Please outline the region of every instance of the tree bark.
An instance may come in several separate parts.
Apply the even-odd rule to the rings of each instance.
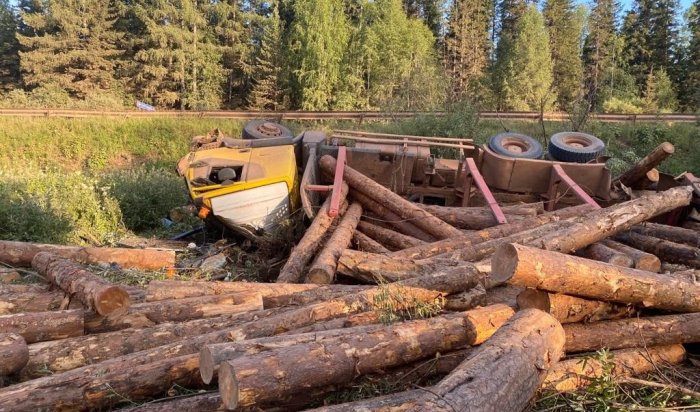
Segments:
[[[456,228],[474,230],[479,230],[499,225],[490,208],[476,207],[447,207],[435,205],[428,205],[418,204],[423,209]],[[515,222],[528,217],[532,217],[544,212],[543,203],[538,203],[521,205],[507,206],[501,207],[509,223],[510,222]]]
[[[164,412],[185,411],[208,412],[225,411],[218,392],[209,392],[186,397],[147,403],[133,408],[125,409],[124,412]]]
[[[587,258],[611,264],[616,266],[627,267],[633,267],[634,263],[633,259],[627,255],[620,252],[607,246],[600,242],[592,244],[580,251],[581,255]]]
[[[371,179],[348,166],[345,164],[343,177],[349,186],[354,190],[371,197],[391,211],[395,213],[403,220],[408,220],[422,230],[438,239],[461,236],[462,233],[457,229],[451,226],[434,216],[424,211],[419,207],[387,189]],[[329,155],[325,155],[320,159],[319,163],[322,170],[329,175],[334,175],[336,163],[336,159]]]
[[[499,277],[508,278],[509,283],[547,291],[574,295],[591,299],[639,305],[682,312],[691,312],[700,311],[700,286],[684,279],[678,279],[665,275],[628,268],[624,268],[586,259],[514,244],[501,246],[492,259],[492,271]]]
[[[353,203],[349,207],[326,243],[316,257],[309,270],[306,277],[305,283],[320,284],[329,284],[334,282],[336,272],[338,259],[340,255],[351,243],[353,234],[357,226],[362,215],[362,206],[358,203]]]
[[[5,376],[16,373],[26,365],[29,359],[29,353],[27,344],[24,338],[18,334],[14,333],[0,333],[0,381],[4,375]]]
[[[80,301],[84,306],[103,316],[119,316],[127,313],[130,303],[130,298],[128,293],[123,287],[117,286],[102,278],[95,275],[87,270],[81,265],[65,258],[46,252],[39,252],[32,261],[33,268],[41,275],[73,297]]]
[[[640,234],[690,246],[697,248],[700,247],[700,233],[696,231],[679,227],[646,222],[644,223],[633,227],[632,231]]]
[[[675,365],[683,362],[685,358],[685,349],[679,343],[674,345],[650,347],[641,349],[626,349],[611,352],[611,362],[614,367],[611,372],[614,378],[637,375],[654,371],[661,366]],[[601,377],[605,372],[605,365],[600,360],[589,357],[584,358],[580,357],[564,360],[553,366],[548,373],[542,385],[543,389],[553,390],[559,392],[570,392],[589,385],[592,379]]]
[[[414,361],[426,356],[466,345],[478,344],[486,339],[512,315],[511,309],[501,305],[500,310],[487,308],[429,319],[403,323],[356,336],[345,335],[324,341],[297,345],[221,362],[219,374],[219,387],[224,405],[229,408],[254,405],[312,388],[350,382],[355,376]]]
[[[355,293],[372,287],[368,285],[327,285],[305,291],[277,296],[270,296],[263,299],[263,305],[265,309],[296,306],[300,306],[339,298],[351,293]]]
[[[457,311],[463,311],[473,309],[479,306],[487,306],[487,292],[483,285],[478,285],[470,290],[451,295],[446,298],[445,307],[446,310]]]
[[[661,270],[661,262],[659,258],[654,255],[615,241],[608,239],[606,239],[599,242],[632,258],[635,267],[633,268],[657,273]]]
[[[370,223],[363,220],[358,226],[358,230],[381,244],[393,250],[400,250],[425,244],[426,242],[420,240]]]
[[[688,219],[683,223],[682,227],[686,229],[692,230],[696,232],[700,232],[700,222],[695,221]]]
[[[4,333],[15,333],[20,335],[25,339],[27,343],[31,343],[68,338],[68,337],[81,336],[84,334],[84,311],[79,309],[74,310],[70,310],[47,312],[21,313],[0,316],[0,330]]]
[[[633,232],[627,232],[617,236],[616,239],[629,245],[655,255],[665,262],[677,263],[696,268],[700,268],[700,248],[686,245],[652,237]]]
[[[362,204],[363,208],[372,212],[381,219],[395,228],[399,232],[410,237],[421,240],[425,242],[430,242],[435,241],[435,238],[417,227],[409,221],[401,218],[401,217],[376,201],[369,197],[355,190],[353,190],[350,196],[354,199]]]
[[[424,394],[407,411],[475,411],[484,412],[517,411],[524,410],[539,388],[549,369],[562,357],[565,337],[562,327],[553,317],[541,311],[533,309],[527,309],[517,313],[488,340],[477,349],[450,374]]]
[[[302,281],[304,269],[314,256],[321,245],[321,240],[328,231],[335,218],[329,216],[327,212],[330,208],[331,196],[328,196],[322,205],[309,228],[305,231],[304,235],[297,245],[293,248],[277,279],[277,282],[284,283],[298,283]],[[341,204],[345,200],[349,189],[347,184],[343,183],[340,196]]]
[[[338,262],[338,272],[345,275],[367,283],[394,282],[399,280],[418,276],[438,270],[444,269],[449,266],[455,266],[458,262],[447,259],[427,259],[423,260],[403,259],[392,258],[388,256],[362,252],[346,249],[342,253]]]
[[[353,235],[353,244],[357,250],[362,251],[379,254],[387,254],[391,251],[385,247],[378,242],[366,235],[359,231],[355,231]]]
[[[584,324],[568,324],[564,326],[566,334],[566,353],[596,351],[602,348],[616,349],[665,345],[680,343],[687,343],[700,342],[700,313],[682,314],[603,321]]]
[[[574,296],[550,293],[534,289],[526,289],[518,295],[517,300],[518,305],[520,309],[535,308],[544,311],[550,314],[561,323],[586,322],[591,322],[629,317],[635,313],[634,308],[629,306],[613,304],[608,302],[597,301],[579,298]]]
[[[628,187],[630,187],[636,183],[645,176],[647,172],[661,164],[664,160],[674,153],[675,149],[673,145],[668,142],[664,142],[656,148],[632,167],[619,176],[616,180]]]
[[[7,241],[0,241],[0,261],[15,266],[30,267],[34,256],[41,252],[49,252],[85,264],[114,263],[124,268],[135,268],[151,270],[161,269],[165,267],[173,267],[175,263],[175,252],[171,250],[151,249],[140,249],[66,246]]]
[[[224,295],[215,295],[137,304],[130,307],[127,314],[115,317],[105,317],[92,313],[85,314],[85,330],[89,333],[99,333],[119,330],[127,328],[143,328],[166,322],[182,322],[191,320],[209,318],[263,309],[262,297],[256,293],[247,292],[238,294]]]
[[[40,285],[36,284],[28,285],[0,285],[0,315],[16,313],[35,312],[43,312],[66,309],[79,309],[85,307],[80,303],[75,300],[70,301],[66,293],[61,290],[49,290],[46,285]],[[128,291],[131,302],[140,302],[144,300],[145,295],[145,291],[141,288],[133,286],[122,286]]]

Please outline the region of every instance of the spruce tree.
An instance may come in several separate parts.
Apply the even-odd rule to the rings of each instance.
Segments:
[[[432,31],[435,38],[439,40],[442,34],[442,30],[443,2],[439,0],[405,0],[403,1],[405,12],[409,18],[418,18],[422,19],[426,26]]]
[[[600,89],[603,85],[603,79],[606,73],[612,71],[621,58],[616,53],[616,44],[618,40],[617,31],[617,15],[619,11],[619,4],[614,0],[596,0],[590,14],[587,26],[588,34],[585,40],[583,54],[586,90],[589,101],[594,109],[599,101]]]
[[[14,10],[10,5],[8,0],[0,0],[0,91],[14,88],[18,85],[19,79],[19,44],[16,39],[16,33],[18,29],[18,20]]]
[[[685,91],[684,98],[688,109],[694,111],[700,111],[700,0],[695,0],[687,14],[688,29],[690,38],[686,54],[685,67],[685,72],[686,76],[682,87]]]
[[[248,97],[248,107],[252,109],[263,110],[277,110],[282,102],[281,77],[283,62],[281,33],[282,29],[277,4],[273,3],[273,8],[270,16],[265,23],[262,36],[260,50],[256,59],[256,65],[252,76],[253,80],[253,87]]]
[[[572,0],[548,0],[545,4],[543,12],[549,35],[553,66],[553,86],[556,96],[557,106],[561,109],[568,109],[580,97],[582,89],[583,67],[581,57],[581,42],[583,27],[583,13],[581,9],[575,9]]]

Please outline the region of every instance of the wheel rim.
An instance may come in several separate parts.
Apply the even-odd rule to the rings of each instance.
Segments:
[[[563,139],[564,144],[570,147],[579,149],[589,147],[592,143],[587,139],[574,136],[568,136]]]
[[[530,149],[530,145],[523,141],[518,139],[510,138],[505,138],[502,142],[502,147],[509,152],[514,153],[521,154],[526,152]]]
[[[282,130],[276,124],[269,122],[264,122],[257,126],[256,129],[260,133],[270,137],[276,137],[282,135]]]

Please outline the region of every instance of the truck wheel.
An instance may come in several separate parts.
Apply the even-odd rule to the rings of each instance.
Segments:
[[[502,155],[509,157],[520,158],[537,159],[541,157],[543,153],[543,149],[540,143],[535,139],[526,135],[514,133],[501,133],[490,138],[488,142],[488,147],[496,153]]]
[[[566,162],[586,163],[599,157],[605,151],[605,146],[604,142],[594,136],[588,134],[576,132],[561,132],[551,136],[548,147],[548,151],[551,157],[555,160]]]
[[[264,120],[254,120],[247,123],[244,127],[242,135],[244,139],[253,140],[275,138],[287,138],[291,139],[294,137],[289,129],[277,123]]]

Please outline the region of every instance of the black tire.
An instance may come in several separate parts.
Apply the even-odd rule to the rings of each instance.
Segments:
[[[535,139],[526,135],[514,133],[501,133],[490,138],[488,142],[488,147],[493,151],[498,154],[509,157],[518,158],[539,159],[543,154],[543,146]]]
[[[576,132],[561,132],[551,136],[548,147],[548,151],[551,157],[555,160],[566,162],[586,163],[599,157],[605,150],[605,143],[594,136],[588,134]]]
[[[247,123],[244,127],[242,134],[243,139],[254,140],[276,138],[293,139],[294,137],[291,131],[287,128],[277,123],[265,120],[254,120]]]

